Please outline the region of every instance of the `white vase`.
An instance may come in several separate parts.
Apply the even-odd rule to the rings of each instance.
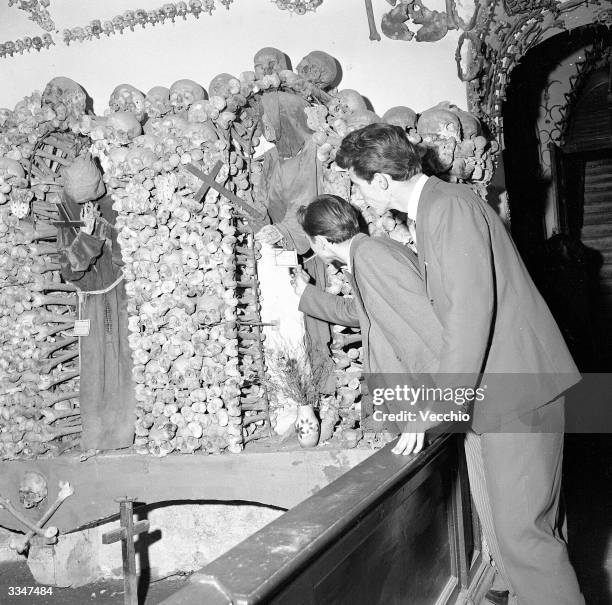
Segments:
[[[319,440],[320,432],[320,426],[317,418],[311,405],[299,405],[297,412],[297,419],[295,425],[299,442],[301,447],[308,448],[316,446]]]

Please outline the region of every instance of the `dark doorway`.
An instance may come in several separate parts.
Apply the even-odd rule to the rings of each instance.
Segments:
[[[610,34],[607,29],[593,25],[552,37],[527,53],[512,73],[503,109],[505,143],[504,162],[512,225],[512,234],[534,280],[549,305],[581,372],[612,372],[612,126],[609,48]],[[608,434],[566,434],[563,473],[570,553],[587,605],[609,605],[612,600],[612,435]],[[569,96],[566,120],[561,125],[565,136],[551,150],[552,175],[548,176],[542,169],[537,126],[541,100],[552,70],[582,48],[592,51],[594,47],[600,52],[576,86],[575,94]],[[545,207],[551,186],[554,192],[557,228],[552,237],[546,238]]]

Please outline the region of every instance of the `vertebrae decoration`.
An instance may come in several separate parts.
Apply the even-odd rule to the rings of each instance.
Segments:
[[[55,24],[49,13],[48,8],[50,4],[50,0],[8,0],[8,6],[10,7],[17,4],[17,8],[26,12],[29,14],[28,18],[36,23],[43,29],[49,32],[55,30]]]
[[[322,4],[323,0],[271,0],[276,4],[279,9],[293,12],[299,15],[302,15],[309,11],[314,11]]]
[[[107,21],[96,19],[90,21],[88,25],[64,29],[62,33],[62,40],[67,46],[72,42],[82,42],[100,38],[102,34],[109,36],[116,34],[122,34],[128,29],[133,32],[137,26],[144,28],[149,25],[164,24],[167,20],[173,23],[180,17],[186,20],[189,14],[198,19],[205,12],[211,15],[216,8],[216,0],[190,0],[186,2],[167,3],[157,9],[150,10],[138,9],[125,11],[122,15],[118,15]],[[3,42],[0,46],[0,58],[12,57],[16,54],[21,54],[25,51],[38,50],[49,47],[55,44],[53,37],[49,34],[45,34],[41,37],[26,37],[21,40]],[[222,5],[228,9],[234,0],[219,0]],[[45,0],[41,0],[42,5]]]

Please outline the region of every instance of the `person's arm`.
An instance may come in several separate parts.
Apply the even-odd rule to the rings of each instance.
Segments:
[[[312,285],[307,284],[300,298],[299,306],[299,310],[306,314],[328,322],[349,327],[359,327],[359,317],[354,299],[328,293],[321,290]]]
[[[431,224],[438,226],[426,235],[432,238],[432,248],[438,252],[441,269],[440,281],[446,297],[450,304],[448,312],[441,319],[443,330],[439,374],[462,374],[476,377],[482,370],[490,342],[494,319],[495,305],[495,271],[489,227],[483,211],[458,198],[448,202],[437,216],[431,216]]]

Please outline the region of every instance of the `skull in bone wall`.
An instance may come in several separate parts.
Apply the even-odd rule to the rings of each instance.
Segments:
[[[377,123],[381,123],[381,118],[371,110],[363,110],[354,113],[346,118],[347,126],[347,133],[353,132],[371,124]]]
[[[143,120],[145,111],[144,104],[145,98],[144,94],[133,86],[128,84],[121,84],[114,89],[109,100],[109,106],[110,112],[124,111],[128,111],[134,114],[138,120]]]
[[[330,55],[322,51],[312,51],[301,60],[297,67],[297,71],[299,75],[312,84],[322,89],[329,88],[336,79],[338,75],[336,60]]]
[[[417,115],[415,111],[408,107],[404,106],[395,106],[386,111],[382,118],[385,123],[398,126],[407,131],[415,129],[417,124]]]
[[[260,80],[266,75],[270,75],[288,69],[288,63],[285,54],[278,49],[271,47],[266,47],[259,50],[254,57],[254,70],[256,78]]]
[[[195,102],[206,98],[206,92],[202,86],[191,80],[187,79],[182,79],[173,83],[170,88],[170,103],[175,112],[186,110]]]
[[[69,78],[61,77],[55,77],[46,86],[43,92],[42,99],[43,104],[50,105],[57,115],[58,119],[62,120],[69,118],[80,119],[85,112],[86,102],[86,94],[83,88],[77,83]]]
[[[46,478],[40,473],[33,471],[26,471],[23,475],[19,487],[19,500],[23,507],[27,509],[32,508],[38,505],[47,497],[48,491]]]
[[[355,90],[351,89],[344,89],[336,93],[329,102],[329,108],[335,115],[342,114],[348,114],[361,112],[367,110],[367,105],[362,95]]]
[[[121,145],[128,145],[133,139],[142,134],[142,128],[140,122],[132,112],[115,112],[108,116],[106,123],[106,130],[107,138],[111,143]]]
[[[214,77],[209,86],[209,92],[211,96],[219,96],[225,98],[229,97],[240,92],[240,81],[229,73],[221,73]]]
[[[456,144],[461,141],[461,123],[457,115],[451,111],[443,104],[440,104],[423,112],[417,122],[417,132],[422,138],[422,146],[425,151],[423,161],[425,170],[434,174],[441,174],[449,170],[453,163]]]
[[[159,118],[164,116],[169,113],[172,107],[170,103],[170,89],[162,86],[155,86],[149,90],[144,101],[145,112],[149,118]]]

